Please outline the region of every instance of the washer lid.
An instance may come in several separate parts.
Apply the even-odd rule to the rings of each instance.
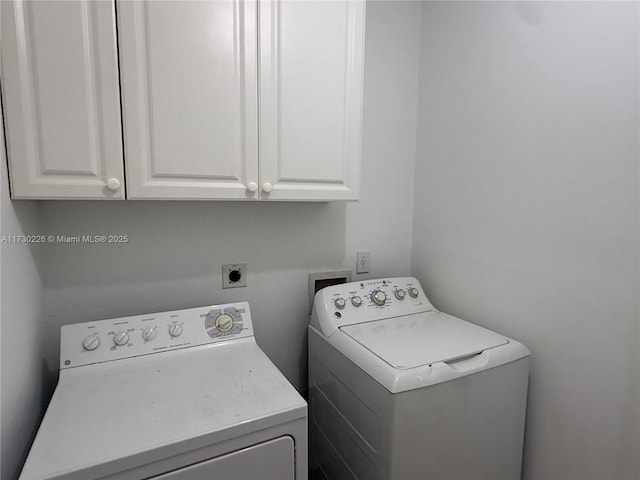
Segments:
[[[432,311],[340,327],[343,332],[394,368],[407,369],[438,362],[445,362],[469,356],[508,343],[507,338],[481,327],[443,313]]]

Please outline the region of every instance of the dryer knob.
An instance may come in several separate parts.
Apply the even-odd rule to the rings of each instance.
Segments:
[[[114,334],[113,340],[115,345],[122,346],[128,343],[129,339],[128,333],[125,331],[119,331]]]
[[[351,298],[351,302],[353,306],[358,307],[360,307],[362,304],[362,298],[359,296],[355,296]]]
[[[100,343],[100,339],[98,335],[96,334],[91,334],[93,335],[89,335],[84,339],[83,344],[83,348],[88,351],[90,351],[94,350],[98,347]]]
[[[173,324],[169,326],[169,334],[173,337],[177,337],[181,335],[183,331],[183,329],[182,325],[178,324]]]
[[[386,295],[383,291],[379,290],[377,290],[371,294],[371,301],[377,305],[382,306],[386,303]]]
[[[417,298],[419,294],[419,290],[417,288],[413,287],[409,289],[409,295],[414,298]]]
[[[404,290],[395,290],[394,294],[397,299],[400,300],[404,300],[405,296],[405,294]]]
[[[342,298],[337,298],[334,302],[336,308],[340,309],[344,309],[346,305],[346,303],[344,299]]]
[[[157,329],[156,325],[151,327],[145,328],[142,332],[142,336],[145,341],[150,341],[154,339],[157,335]]]

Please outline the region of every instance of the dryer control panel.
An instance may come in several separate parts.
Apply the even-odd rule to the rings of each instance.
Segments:
[[[418,280],[413,277],[398,277],[393,278],[366,280],[327,287],[317,292],[314,301],[311,324],[328,338],[333,333],[342,326],[428,311],[436,310],[426,296]]]
[[[218,305],[132,316],[65,325],[61,329],[60,368],[62,369],[185,348],[253,336],[253,331],[249,306],[247,302]]]

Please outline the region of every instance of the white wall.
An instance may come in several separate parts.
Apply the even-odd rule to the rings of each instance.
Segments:
[[[59,326],[66,323],[239,300],[250,301],[258,342],[297,388],[306,385],[307,276],[309,272],[355,267],[356,248],[368,248],[371,252],[371,273],[360,278],[408,274],[410,266],[412,232],[413,174],[417,112],[417,86],[420,34],[420,4],[409,2],[371,2],[367,10],[362,193],[359,203],[255,204],[232,202],[43,202],[40,208],[45,231],[49,234],[127,234],[131,241],[126,245],[53,245],[46,248],[44,266],[47,342],[45,355],[51,369],[57,368]],[[247,262],[249,274],[247,288],[221,290],[221,263]]]
[[[524,468],[526,479],[600,479],[639,478],[638,346],[639,238],[639,3],[585,2],[437,2],[423,4],[419,119],[415,186],[413,272],[420,278],[438,308],[517,338],[532,350],[532,364]]]
[[[42,296],[43,290],[39,272],[36,267],[39,255],[37,249],[21,243],[2,243],[0,253],[2,257],[0,304],[2,322],[0,326],[1,352],[0,364],[1,422],[1,464],[0,477],[4,480],[10,480],[17,477],[43,412],[43,370],[42,345],[44,340],[42,330]],[[17,202],[13,205],[9,199],[4,140],[0,133],[1,169],[0,181],[1,225],[1,236],[12,236],[39,232],[36,202]],[[0,113],[0,132],[2,132],[2,119]]]

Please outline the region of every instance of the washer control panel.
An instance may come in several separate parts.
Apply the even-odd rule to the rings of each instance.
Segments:
[[[329,336],[341,326],[433,310],[435,309],[426,296],[418,280],[413,277],[399,277],[394,278],[369,280],[354,282],[327,287],[317,292],[315,297],[311,323],[316,328],[321,329],[325,336]]]
[[[231,304],[210,306],[103,320],[65,325],[61,329],[60,369],[68,368],[166,351],[253,336],[253,330],[248,302],[240,302]]]

